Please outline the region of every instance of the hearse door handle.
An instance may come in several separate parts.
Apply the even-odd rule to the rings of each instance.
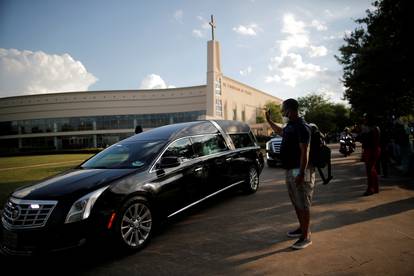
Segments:
[[[233,158],[231,157],[229,157],[225,159],[227,163],[228,162],[232,161]]]
[[[194,171],[197,172],[203,170],[203,167],[197,167],[197,169],[196,167]]]

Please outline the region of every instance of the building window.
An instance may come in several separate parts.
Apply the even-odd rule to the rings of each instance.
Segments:
[[[220,78],[216,80],[215,83],[215,91],[216,95],[220,95],[222,94],[221,91],[221,80]]]
[[[37,133],[46,133],[76,131],[103,130],[116,129],[134,129],[134,121],[136,121],[136,125],[140,125],[144,128],[152,128],[173,123],[177,123],[198,120],[201,116],[206,114],[205,110],[199,110],[201,111],[180,112],[172,113],[150,114],[123,115],[105,116],[77,117],[43,119],[39,119],[0,122],[0,136]],[[95,123],[96,128],[93,127]]]
[[[233,120],[237,120],[237,108],[234,108],[233,111]]]
[[[242,121],[245,122],[246,121],[245,114],[245,110],[243,110],[241,116],[242,114]]]
[[[215,103],[216,109],[216,114],[217,116],[221,116],[223,115],[222,108],[222,101],[223,100],[219,99],[214,100],[216,101],[216,105]]]

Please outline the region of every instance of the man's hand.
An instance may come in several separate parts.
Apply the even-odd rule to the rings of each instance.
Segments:
[[[265,113],[266,120],[269,122],[272,121],[271,118],[270,110],[267,110]]]
[[[295,182],[297,186],[299,186],[303,184],[304,182],[304,175],[302,174],[299,175],[295,177]]]
[[[276,123],[271,120],[271,117],[270,110],[268,110],[265,112],[265,116],[267,121],[273,130],[275,134],[282,135],[282,133],[283,129],[276,124]]]

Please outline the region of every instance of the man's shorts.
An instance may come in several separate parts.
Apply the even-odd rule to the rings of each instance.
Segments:
[[[296,185],[295,180],[296,175],[298,175],[299,169],[290,169],[286,171],[286,183],[290,198],[294,206],[299,209],[304,210],[309,210],[312,204],[312,200],[315,184],[315,169],[311,167],[311,168],[306,169],[305,173],[304,182],[303,184]]]

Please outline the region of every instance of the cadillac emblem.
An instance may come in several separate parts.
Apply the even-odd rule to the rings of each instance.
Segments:
[[[11,210],[11,218],[12,220],[16,220],[20,215],[20,207],[18,206],[12,206],[10,212]]]

